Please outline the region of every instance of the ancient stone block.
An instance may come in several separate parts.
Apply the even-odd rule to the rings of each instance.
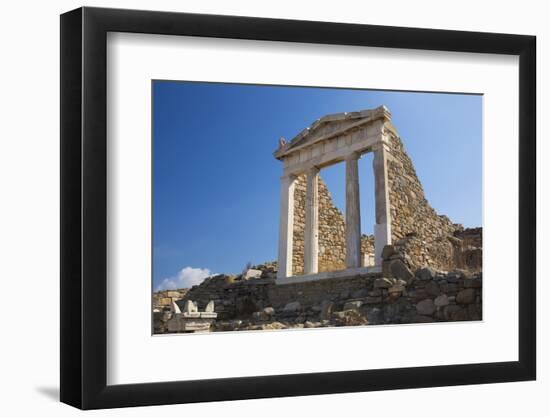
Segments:
[[[405,264],[404,262],[398,259],[394,259],[390,261],[389,267],[392,275],[397,278],[402,279],[407,282],[411,281],[414,277],[413,273],[410,270]]]
[[[445,294],[444,294],[437,296],[434,300],[434,305],[437,307],[443,307],[449,305],[449,299],[447,295]]]
[[[263,313],[270,317],[274,315],[275,313],[275,309],[272,307],[267,307],[263,309]]]
[[[428,316],[433,314],[435,310],[434,302],[430,299],[425,299],[416,304],[416,309],[418,313],[418,314],[423,315],[428,315]]]
[[[195,303],[191,300],[187,300],[184,305],[184,308],[183,312],[186,313],[193,313],[198,311],[198,307],[196,303]]]
[[[262,273],[262,271],[261,270],[253,269],[247,269],[243,275],[242,274],[242,279],[247,280],[261,277]]]
[[[429,267],[425,267],[417,270],[415,274],[418,279],[421,280],[433,280],[436,276],[436,272],[433,268]]]
[[[286,304],[283,310],[285,312],[295,312],[301,309],[301,305],[299,302],[295,301],[296,302],[291,302]]]
[[[215,305],[213,300],[209,301],[207,305],[206,304],[205,312],[214,312],[215,310]]]

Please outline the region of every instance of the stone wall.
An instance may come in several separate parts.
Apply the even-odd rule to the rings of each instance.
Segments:
[[[408,254],[410,267],[431,266],[440,269],[449,270],[460,266],[456,262],[457,242],[452,239],[456,232],[462,230],[462,226],[454,224],[446,216],[437,214],[427,201],[420,181],[417,176],[412,162],[405,150],[402,141],[393,131],[390,135],[390,149],[391,155],[388,161],[388,174],[389,196],[391,217],[392,243],[403,246]]]
[[[190,289],[178,303],[182,309],[186,300],[194,300],[201,311],[209,301],[214,301],[218,318],[213,326],[212,330],[251,330],[350,325],[418,323],[448,321],[482,320],[482,272],[472,273],[460,270],[443,272],[431,268],[419,268],[409,281],[397,278],[382,277],[382,274],[367,274],[346,278],[337,278],[304,283],[281,285],[275,284],[275,273],[269,270],[257,279],[241,280],[222,275],[207,279],[201,284]],[[155,326],[160,330],[164,326]]]
[[[156,309],[161,310],[164,308],[169,308],[174,300],[175,301],[182,299],[189,290],[190,289],[181,289],[177,290],[166,290],[155,292],[153,295],[153,308]]]
[[[345,269],[346,246],[345,241],[345,223],[343,214],[334,204],[330,192],[319,174],[319,204],[318,208],[319,222],[319,245],[318,268],[319,272],[332,271]],[[302,275],[304,271],[304,241],[305,219],[306,185],[306,175],[301,175],[295,180],[294,205],[294,225],[293,248],[293,275]],[[373,236],[363,234],[361,248],[363,254],[374,254]]]

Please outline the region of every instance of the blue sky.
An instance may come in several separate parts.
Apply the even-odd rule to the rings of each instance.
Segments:
[[[448,215],[452,221],[473,227],[482,225],[482,97],[478,95],[445,94],[362,90],[160,81],[153,81],[153,272],[154,289],[196,284],[210,273],[239,273],[249,261],[254,264],[276,259],[279,213],[279,181],[283,165],[272,156],[280,137],[291,138],[324,114],[366,109],[386,105],[392,113],[392,119],[415,166],[429,202],[439,213]],[[362,233],[372,233],[374,218],[372,156],[367,154],[360,161]],[[344,210],[344,165],[339,164],[320,171],[337,205]]]

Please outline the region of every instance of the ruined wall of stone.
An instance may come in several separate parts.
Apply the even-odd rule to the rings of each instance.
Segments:
[[[388,161],[388,174],[389,196],[391,215],[392,243],[405,243],[409,266],[414,269],[421,266],[432,266],[439,269],[448,270],[455,268],[456,250],[451,239],[456,231],[461,229],[461,225],[455,225],[445,216],[437,214],[427,201],[420,181],[417,176],[412,162],[405,150],[402,142],[398,136],[390,133],[390,149],[391,155]],[[406,238],[406,242],[399,241]]]
[[[366,274],[345,278],[336,278],[297,284],[277,285],[273,274],[269,273],[260,278],[245,281],[222,275],[210,278],[201,284],[190,289],[178,303],[182,309],[186,300],[194,300],[202,311],[209,301],[214,301],[218,315],[213,330],[252,330],[349,325],[414,323],[447,321],[482,320],[482,274],[463,271],[439,272],[429,268],[422,268],[416,271],[414,278],[408,281],[396,278],[383,277],[379,274]],[[170,313],[155,315],[156,325],[159,333],[164,331],[163,321],[169,319]]]
[[[481,271],[482,267],[482,227],[476,228],[469,228],[462,230],[457,230],[454,235],[455,263],[457,268],[473,271]]]
[[[346,246],[345,241],[345,221],[342,213],[334,204],[330,192],[320,175],[318,188],[319,198],[319,245],[318,268],[319,272],[332,271],[345,269]],[[304,271],[304,241],[305,219],[306,185],[306,175],[301,175],[295,181],[294,204],[293,268],[293,275],[302,275]],[[363,235],[362,240],[362,253],[374,254],[373,236]]]

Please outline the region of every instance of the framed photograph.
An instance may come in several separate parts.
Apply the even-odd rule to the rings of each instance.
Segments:
[[[61,401],[83,409],[182,403],[533,380],[536,376],[535,37],[531,36],[226,16],[93,8],[81,8],[61,15]]]

